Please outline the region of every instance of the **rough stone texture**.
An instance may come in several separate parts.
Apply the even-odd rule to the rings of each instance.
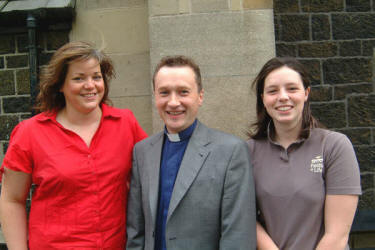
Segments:
[[[358,209],[360,210],[364,209],[366,210],[375,208],[375,192],[371,190],[366,190],[368,191],[363,191],[362,195],[360,197],[358,205]],[[362,249],[372,249],[370,248],[366,248],[372,245],[368,245],[368,241],[375,242],[373,241],[374,237],[373,233],[369,233],[366,235],[362,235],[362,237],[355,237],[355,242],[353,243],[355,246],[362,247],[360,246],[367,247]]]
[[[6,98],[3,98],[3,107],[4,113],[15,113],[26,112],[30,112],[30,97],[10,97]]]
[[[310,39],[309,30],[305,28],[308,27],[309,23],[309,19],[308,15],[282,15],[280,18],[280,25],[281,29],[280,30],[281,36],[280,40],[283,41],[299,41],[308,40]]]
[[[342,56],[356,56],[361,54],[361,42],[358,40],[354,41],[350,41],[340,42],[339,45],[339,55]]]
[[[342,11],[344,7],[343,2],[343,0],[301,0],[301,6],[303,11],[306,12],[329,12],[334,11],[332,12],[338,11]]]
[[[313,103],[311,104],[312,114],[322,123],[328,128],[342,128],[346,126],[345,104],[344,102],[335,102],[331,103]]]
[[[313,86],[310,93],[310,100],[314,102],[314,101],[317,102],[328,101],[332,100],[332,87],[330,86]]]
[[[356,14],[332,14],[333,38],[337,40],[344,39],[342,40],[348,39],[371,38],[375,38],[375,13]]]
[[[362,188],[363,190],[367,190],[374,189],[374,174],[369,174],[365,173],[367,174],[361,174],[361,182]]]
[[[259,9],[272,9],[273,7],[273,0],[243,0],[243,8],[246,9],[252,9],[250,10]]]
[[[64,31],[60,32],[49,32],[47,35],[48,39],[47,40],[47,50],[56,50],[69,41],[68,32]]]
[[[280,29],[281,29],[280,26],[280,16],[274,16],[274,27],[275,41],[280,41],[281,37],[280,39],[281,34]]]
[[[370,82],[372,77],[371,60],[366,58],[353,58],[349,59],[328,59],[323,62],[324,78],[325,83],[332,84],[346,83],[365,82]]]
[[[133,7],[141,5],[143,5],[148,1],[146,0],[109,0],[111,1],[105,0],[79,0],[81,1],[76,1],[76,8],[80,10],[92,10],[110,8],[116,8]]]
[[[299,5],[298,0],[284,0],[280,1],[274,1],[274,9],[275,13],[298,13],[299,11]]]
[[[346,11],[351,12],[362,12],[371,11],[371,0],[346,0]]]
[[[301,57],[313,57],[313,58],[317,57],[321,58],[328,57],[332,57],[337,55],[337,47],[336,43],[328,42],[316,42],[314,43],[305,43],[298,45],[298,55]]]
[[[238,11],[243,10],[242,0],[231,0],[230,3],[230,10],[234,11]]]
[[[30,73],[28,69],[23,69],[19,70],[16,70],[16,80],[17,90],[17,94],[30,94]]]
[[[315,14],[317,15],[312,15],[311,19],[312,19],[311,27],[312,31],[312,39],[315,40],[329,40],[331,35],[330,22],[329,17],[328,15],[320,14]]]
[[[348,136],[353,145],[370,145],[371,143],[371,129],[367,128],[348,128],[344,129],[340,129],[336,131],[343,133]]]
[[[3,71],[0,71],[0,96],[8,95],[12,95],[15,94],[14,74],[13,70],[7,70]]]
[[[375,94],[371,94],[367,95],[363,95],[353,96],[348,97],[348,114],[349,126],[356,127],[364,127],[375,126]]]
[[[4,67],[4,57],[0,57],[0,69],[3,69]]]
[[[371,250],[375,248],[375,238],[373,233],[371,232],[358,232],[353,235],[350,247],[352,247],[351,249]],[[375,193],[372,191],[368,191],[370,192],[363,193],[361,197],[371,197],[372,199],[372,206],[370,207],[375,207],[375,201],[374,196],[375,198]],[[361,208],[361,201],[359,205],[360,210],[363,206]]]
[[[195,13],[203,13],[212,12],[229,10],[228,1],[226,0],[191,0],[192,12]]]
[[[286,57],[291,56],[289,57],[294,57],[298,54],[296,52],[297,50],[296,45],[292,44],[289,44],[280,43],[276,44],[276,52],[278,57]]]
[[[368,93],[372,92],[373,87],[371,83],[365,83],[363,84],[345,85],[335,86],[334,89],[334,99],[337,100],[343,99],[348,95],[354,93]]]
[[[151,0],[153,1],[148,1],[150,10],[150,16],[167,15],[175,14],[179,13],[179,2],[176,0]]]
[[[15,52],[15,49],[14,36],[10,35],[0,35],[0,54],[4,54],[13,53]]]
[[[310,77],[311,84],[313,85],[317,85],[322,83],[321,76],[321,70],[320,61],[318,60],[306,60],[300,59],[299,61],[303,64]]]
[[[29,51],[28,50],[28,35],[26,34],[22,34],[18,36],[16,36],[17,51],[21,53]]]
[[[40,66],[45,65],[47,65],[48,64],[50,60],[53,55],[53,52],[43,52],[39,54],[38,62]]]
[[[9,115],[1,115],[0,118],[0,140],[9,140],[11,132],[13,129],[18,123],[18,118],[17,116]]]
[[[372,146],[356,146],[354,147],[361,171],[362,172],[369,172],[373,173],[374,171],[374,165],[373,165],[375,161],[375,147],[374,145]]]
[[[365,40],[363,41],[362,42],[362,55],[367,56],[372,56],[373,54],[373,53],[375,46],[375,40]]]
[[[6,56],[6,62],[7,68],[11,68],[26,67],[28,66],[28,55],[18,55],[14,56]]]

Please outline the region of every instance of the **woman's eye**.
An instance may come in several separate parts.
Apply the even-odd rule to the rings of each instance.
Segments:
[[[96,80],[101,80],[102,78],[103,77],[99,75],[97,76],[92,77]]]

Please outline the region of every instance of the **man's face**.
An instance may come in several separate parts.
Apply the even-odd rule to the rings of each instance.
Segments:
[[[177,133],[189,127],[196,119],[199,107],[202,105],[203,99],[203,90],[199,91],[195,78],[194,72],[189,66],[171,67],[163,66],[158,72],[155,77],[155,88],[154,92],[155,100],[155,104],[160,116],[163,120],[169,133]]]

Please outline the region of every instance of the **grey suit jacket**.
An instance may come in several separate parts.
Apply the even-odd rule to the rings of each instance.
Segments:
[[[166,228],[166,244],[168,250],[180,250],[256,249],[255,227],[256,223],[255,206],[255,197],[251,166],[247,146],[245,142],[231,135],[211,129],[198,122],[186,149],[175,183],[169,207]],[[128,197],[127,220],[127,250],[154,250],[154,234],[157,214],[160,161],[164,134],[161,132],[136,144],[133,151],[133,162],[130,192]]]

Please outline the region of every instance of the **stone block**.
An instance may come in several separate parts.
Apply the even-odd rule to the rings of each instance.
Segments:
[[[281,38],[280,37],[281,32],[280,31],[281,27],[280,29],[280,15],[275,15],[274,18],[274,27],[275,37],[275,41],[278,41],[276,42],[280,41]]]
[[[308,27],[309,27],[309,18],[308,14],[302,14],[300,15],[281,15],[280,18],[280,28],[281,26],[280,33],[281,37],[280,40],[289,42],[292,41],[299,41],[310,40],[310,36]]]
[[[331,36],[331,32],[329,15],[321,14],[313,14],[311,18],[312,40],[329,40]]]
[[[17,125],[19,121],[17,116],[13,115],[1,115],[0,118],[0,140],[9,140],[11,132],[12,132],[13,128]]]
[[[346,0],[346,11],[349,12],[370,12],[371,10],[371,1],[369,0]]]
[[[179,4],[178,0],[154,0],[152,1],[148,1],[150,10],[150,17],[155,16],[163,15],[167,15],[178,14],[179,12]]]
[[[15,43],[14,36],[10,35],[0,35],[0,54],[4,54],[15,53]]]
[[[5,155],[8,148],[9,144],[8,142],[3,142],[3,154]]]
[[[364,172],[369,172],[373,173],[374,172],[375,152],[375,146],[373,145],[371,146],[356,146],[354,147],[358,161],[360,167],[361,173]]]
[[[231,0],[230,3],[230,10],[234,11],[238,11],[243,10],[242,1],[243,0]]]
[[[311,107],[312,113],[318,120],[328,128],[341,128],[346,127],[345,102],[331,102],[329,103],[311,103]]]
[[[334,99],[337,100],[343,99],[348,95],[355,93],[368,93],[372,92],[373,87],[371,83],[365,83],[361,84],[354,84],[334,86]]]
[[[375,208],[375,192],[372,190],[364,190],[359,198],[358,209],[360,210],[364,209],[365,210],[374,210]],[[361,237],[357,236],[354,241],[354,246],[359,247],[363,246],[367,247],[370,246],[374,247],[374,245],[367,245],[365,242],[371,239],[372,242],[375,237],[374,238],[372,234],[372,237],[368,238],[369,237]],[[364,250],[368,249],[372,249],[370,248],[363,248]]]
[[[25,97],[21,96],[23,97],[13,97],[3,98],[3,107],[4,113],[20,113],[29,112],[31,111],[30,104],[30,97]]]
[[[16,35],[16,39],[17,49],[18,53],[23,53],[28,52],[28,35],[26,34],[22,34],[17,36]],[[44,48],[43,47],[39,47],[42,48]],[[40,46],[40,44],[38,45]]]
[[[333,57],[337,55],[337,52],[338,48],[336,43],[330,42],[314,42],[312,43],[302,43],[298,45],[298,53],[299,57],[309,57],[316,58]]]
[[[362,190],[369,190],[374,189],[375,186],[374,185],[375,176],[374,173],[362,173],[361,176],[361,184]]]
[[[332,87],[330,86],[326,86],[322,85],[320,86],[312,86],[310,94],[310,100],[313,102],[319,102],[328,101],[332,100]]]
[[[272,10],[252,10],[241,12],[224,12],[208,14],[170,16],[150,18],[151,62],[151,73],[162,56],[180,54],[190,56],[197,62],[201,69],[203,76],[248,75],[257,73],[264,63],[274,55],[275,48],[272,15]]]
[[[89,41],[94,44],[97,48],[102,49],[109,54],[113,54],[117,53],[122,54],[135,54],[142,53],[149,51],[150,47],[149,43],[148,10],[146,6],[138,6],[140,7],[126,8],[121,8],[106,10],[99,10],[85,11],[77,14],[74,26],[70,34],[70,40],[73,41],[80,40]],[[169,39],[169,36],[164,37]]]
[[[275,13],[279,14],[280,13],[297,13],[301,10],[299,10],[299,5],[298,0],[274,0],[274,9]]]
[[[146,4],[147,0],[97,0],[83,0],[79,1],[76,1],[76,9],[81,10],[87,10],[106,9],[112,8],[127,7],[132,7]]]
[[[152,108],[151,107],[152,97],[150,96],[134,96],[132,97],[110,97],[113,102],[114,106],[120,108],[124,108],[132,110],[137,120],[141,126],[146,132],[149,136],[153,134],[152,118],[151,112]]]
[[[47,50],[56,50],[68,42],[69,42],[69,35],[67,31],[55,31],[53,32],[48,32],[46,35]]]
[[[373,56],[373,51],[375,47],[375,40],[364,40],[360,41],[362,42],[362,55],[367,56]]]
[[[14,71],[13,73],[13,70],[3,70],[1,71],[0,72],[0,96],[8,95],[12,95],[15,94]]]
[[[243,0],[243,8],[246,9],[254,10],[255,9],[273,9],[273,0]]]
[[[47,65],[49,62],[54,53],[52,52],[43,52],[39,54],[39,64],[40,66]]]
[[[228,1],[226,0],[191,0],[191,4],[192,12],[195,13],[205,13],[221,11],[227,11],[229,10]]]
[[[297,55],[297,46],[294,44],[276,43],[276,55],[279,57],[296,57]]]
[[[17,90],[17,94],[30,94],[30,73],[28,69],[23,69],[19,70],[16,70],[16,80]]]
[[[19,55],[15,56],[6,56],[6,62],[7,68],[11,68],[26,67],[28,66],[28,55]]]
[[[324,0],[326,1],[318,0],[301,0],[301,6],[303,11],[306,12],[332,12],[343,11],[344,9],[343,0]]]
[[[364,127],[375,126],[375,94],[371,94],[367,95],[356,95],[347,97],[348,105],[348,119],[350,127]]]
[[[339,42],[339,55],[342,56],[357,56],[361,55],[361,41],[357,40],[355,41],[349,41]]]
[[[340,59],[328,59],[323,62],[323,68],[324,82],[328,84],[352,83],[361,82],[370,82],[372,77],[371,60],[366,58],[351,58],[349,59],[345,58]]]
[[[179,13],[182,14],[191,13],[191,9],[190,0],[179,0]],[[241,0],[236,0],[239,1]],[[236,9],[231,9],[234,10]]]
[[[116,71],[116,77],[110,84],[110,96],[115,97],[151,95],[151,83],[150,70],[149,53],[142,53],[144,54],[130,55],[126,55],[116,54],[110,55],[113,61]]]
[[[233,134],[243,139],[246,139],[246,133],[249,129],[249,124],[254,121],[256,116],[255,111],[255,97],[250,84],[255,77],[255,76],[238,76],[216,77],[212,77],[204,78],[203,80],[205,91],[204,101],[202,106],[199,111],[199,119],[207,125],[214,128]],[[230,105],[226,105],[229,100]]]
[[[0,69],[3,69],[4,67],[4,57],[0,57]]]
[[[337,131],[342,133],[348,136],[353,145],[370,145],[371,143],[371,129],[369,128],[347,128],[343,129],[338,129]]]
[[[320,61],[318,60],[306,60],[300,59],[299,61],[303,64],[305,68],[309,75],[310,79],[312,85],[316,85],[323,84],[322,82],[321,75],[321,70]]]
[[[359,39],[375,38],[375,13],[352,13],[348,14],[332,14],[332,26],[333,38],[336,40]]]

